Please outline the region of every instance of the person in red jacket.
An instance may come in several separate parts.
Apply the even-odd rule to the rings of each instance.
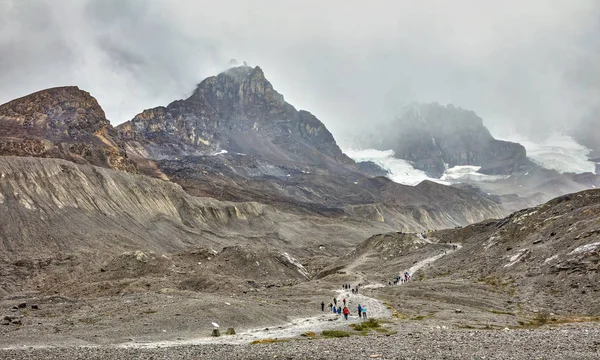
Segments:
[[[345,320],[348,320],[349,310],[347,307],[344,307],[343,312]]]

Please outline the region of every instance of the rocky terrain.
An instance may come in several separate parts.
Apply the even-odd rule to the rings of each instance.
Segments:
[[[320,358],[402,358],[406,357],[451,358],[475,357],[524,359],[542,351],[560,358],[596,358],[600,349],[597,339],[600,316],[598,269],[600,251],[598,227],[600,189],[565,196],[538,207],[524,210],[500,220],[488,221],[460,228],[425,233],[390,233],[373,236],[346,254],[308,257],[298,267],[289,257],[232,247],[216,253],[208,249],[163,256],[149,252],[123,254],[87,273],[80,272],[77,281],[54,282],[48,274],[59,269],[79,270],[68,263],[77,261],[67,257],[44,264],[12,264],[13,268],[20,267],[20,291],[4,297],[0,304],[5,310],[14,304],[16,311],[4,311],[11,320],[1,327],[3,358],[52,358],[60,354],[65,358],[139,357],[144,358],[218,358],[226,354],[242,359],[263,357]],[[320,311],[319,302],[347,298],[353,313],[348,321]],[[377,331],[358,331],[354,307],[359,303],[367,304],[371,315],[379,318]],[[238,276],[248,276],[255,261],[265,262],[265,273],[244,285],[231,280]],[[239,334],[212,338],[208,335],[214,320],[224,327],[235,327]],[[411,282],[390,286],[394,276],[405,271],[411,274]],[[344,283],[362,284],[359,296],[337,288]],[[327,329],[338,329],[350,339],[327,339]],[[33,281],[43,274],[54,287]],[[24,290],[34,284],[45,291]],[[255,338],[258,344],[247,344]]]
[[[80,348],[69,348],[33,349],[2,351],[6,359],[54,359],[58,357],[69,359],[96,359],[119,358],[154,359],[262,359],[266,358],[305,359],[453,359],[507,359],[526,360],[543,353],[543,358],[562,359],[597,359],[600,345],[598,341],[600,334],[597,328],[569,329],[556,329],[508,331],[452,331],[436,329],[410,328],[401,329],[397,334],[355,338],[292,341],[253,345],[211,345],[150,349]]]

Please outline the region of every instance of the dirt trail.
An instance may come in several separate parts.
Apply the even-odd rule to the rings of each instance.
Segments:
[[[184,340],[152,342],[132,342],[115,345],[120,348],[152,348],[189,345],[214,344],[245,344],[255,340],[270,338],[287,338],[299,336],[306,332],[320,332],[324,330],[339,328],[349,324],[360,322],[357,312],[358,304],[367,308],[367,316],[375,318],[391,318],[391,311],[379,300],[360,294],[354,294],[349,290],[333,289],[338,305],[343,305],[344,298],[350,311],[349,319],[345,320],[343,316],[330,313],[327,305],[324,313],[314,317],[293,319],[288,324],[267,328],[253,329],[241,332],[235,335],[216,337],[208,337]],[[406,271],[411,275],[421,268],[461,248],[461,244],[446,244],[451,248],[440,254],[421,260]],[[354,270],[368,259],[365,255],[345,268],[346,274],[355,276],[359,283],[364,282],[364,275]],[[364,285],[363,288],[372,288],[386,285],[378,284]],[[427,243],[433,243],[430,239]],[[220,329],[222,333],[226,329]]]
[[[449,243],[443,245],[447,245],[451,248],[445,252],[425,259],[418,262],[408,269],[406,270],[412,278],[414,273],[425,266],[434,262],[439,259],[456,251],[462,248],[462,245],[457,243]]]

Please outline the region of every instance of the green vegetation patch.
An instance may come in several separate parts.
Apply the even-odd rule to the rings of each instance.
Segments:
[[[333,338],[350,337],[350,333],[346,331],[338,330],[324,330],[323,332],[322,330],[322,335],[329,338]]]
[[[275,343],[288,341],[283,339],[264,338],[265,339],[260,339],[252,341],[250,344],[254,345],[258,344],[262,344]]]

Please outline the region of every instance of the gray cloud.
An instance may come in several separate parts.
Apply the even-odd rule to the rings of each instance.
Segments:
[[[413,101],[438,101],[476,110],[493,128],[513,121],[534,130],[565,127],[600,103],[600,4],[595,0],[562,1],[534,0],[523,1],[441,0],[417,1],[402,0],[378,1],[243,1],[172,1],[61,0],[60,6],[52,0],[4,1],[0,5],[0,103],[51,86],[74,84],[90,92],[98,99],[114,124],[126,121],[143,109],[165,104],[188,95],[199,81],[224,69],[231,57],[261,66],[275,87],[295,106],[312,111],[336,132],[355,124],[390,120],[401,103]]]

